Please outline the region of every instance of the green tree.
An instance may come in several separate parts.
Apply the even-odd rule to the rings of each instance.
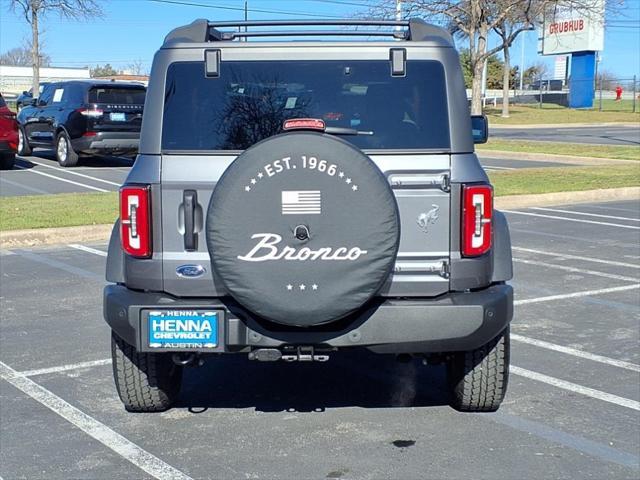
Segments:
[[[98,65],[90,69],[90,77],[105,77],[117,75],[119,73],[108,63],[102,66]]]

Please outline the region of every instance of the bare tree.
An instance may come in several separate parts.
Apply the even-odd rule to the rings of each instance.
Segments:
[[[0,64],[26,67],[31,66],[32,62],[30,42],[26,42],[24,46],[16,47],[6,51],[0,55]],[[40,65],[45,67],[51,65],[51,58],[45,53],[43,53],[41,47],[40,52]]]
[[[131,72],[132,75],[142,75],[146,74],[146,70],[145,70],[143,61],[141,59],[137,59],[132,62],[125,67],[125,70]]]
[[[36,95],[39,90],[39,70],[41,63],[40,52],[39,29],[39,23],[42,18],[51,13],[56,13],[61,17],[76,19],[97,17],[102,16],[102,10],[97,0],[10,0],[10,8],[14,11],[20,11],[31,28],[32,32],[31,57],[31,63],[33,70],[33,91]]]

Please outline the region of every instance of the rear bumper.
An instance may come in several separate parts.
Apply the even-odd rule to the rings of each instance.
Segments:
[[[365,347],[380,353],[429,353],[472,350],[481,346],[497,336],[511,321],[513,313],[513,292],[510,285],[498,284],[481,291],[449,294],[432,299],[387,299],[374,302],[345,321],[319,328],[305,329],[269,328],[233,302],[225,299],[182,299],[159,293],[137,292],[120,285],[108,285],[104,290],[104,317],[112,329],[122,338],[140,351],[158,351],[147,346],[143,336],[145,313],[151,309],[175,309],[204,308],[219,309],[225,313],[221,323],[220,344],[216,349],[201,351],[215,353],[247,352],[254,348],[277,347],[288,345],[319,345],[338,348]]]
[[[140,132],[98,132],[95,136],[75,138],[71,141],[73,148],[76,152],[89,153],[115,153],[119,154],[134,153],[138,152]]]
[[[0,140],[0,154],[11,154],[16,153],[17,147],[17,135],[14,141],[14,139],[9,139],[5,138]]]

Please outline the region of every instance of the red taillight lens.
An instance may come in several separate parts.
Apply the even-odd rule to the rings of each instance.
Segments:
[[[150,189],[150,186],[125,186],[120,189],[120,232],[122,247],[125,252],[132,256],[140,258],[148,258],[152,255],[151,236]]]
[[[462,255],[466,257],[480,256],[490,250],[492,243],[492,232],[491,223],[493,211],[493,194],[491,185],[469,185],[463,187],[462,235],[461,250]]]
[[[76,111],[84,116],[91,117],[100,117],[104,114],[103,110],[95,108],[91,109],[85,108],[80,108],[82,109],[77,109]]]

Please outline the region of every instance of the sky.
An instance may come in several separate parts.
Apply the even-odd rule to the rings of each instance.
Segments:
[[[144,69],[148,70],[154,53],[161,45],[164,37],[172,28],[189,23],[198,17],[213,20],[237,20],[243,17],[244,0],[99,0],[105,13],[102,18],[77,21],[61,18],[54,14],[47,16],[42,22],[44,52],[51,57],[53,66],[81,67],[109,63],[117,69],[124,69],[135,61],[141,62]],[[622,78],[640,77],[640,0],[626,0],[615,14],[608,14],[604,50],[600,55],[600,68]],[[376,0],[248,0],[249,19],[279,19],[337,17],[351,17],[366,10],[366,4],[376,3]],[[0,53],[21,45],[30,37],[30,27],[19,13],[10,11],[10,0],[0,0]],[[524,68],[538,62],[546,62],[552,71],[554,58],[537,56],[537,33],[532,31],[521,35],[512,46],[512,61],[516,66],[521,63],[522,47],[524,43]],[[465,41],[459,39],[455,41],[459,49],[465,46]]]

